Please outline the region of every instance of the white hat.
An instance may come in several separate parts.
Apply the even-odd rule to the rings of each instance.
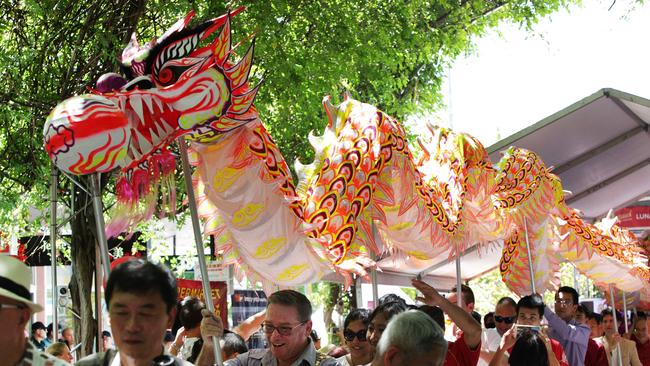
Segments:
[[[42,306],[33,302],[31,293],[29,291],[32,277],[30,268],[16,258],[9,255],[0,255],[0,296],[12,299],[23,303],[35,313],[43,310]]]

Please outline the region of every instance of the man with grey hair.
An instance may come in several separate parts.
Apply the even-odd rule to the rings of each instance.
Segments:
[[[377,352],[371,366],[404,366],[408,365],[439,366],[443,364],[446,358],[447,344],[442,329],[424,312],[417,310],[410,310],[395,316],[389,323],[378,344]]]

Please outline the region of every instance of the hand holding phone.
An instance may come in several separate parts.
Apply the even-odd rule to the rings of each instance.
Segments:
[[[541,332],[541,326],[535,325],[526,325],[518,324],[514,326],[516,326],[517,336],[518,337],[527,332],[538,334]]]

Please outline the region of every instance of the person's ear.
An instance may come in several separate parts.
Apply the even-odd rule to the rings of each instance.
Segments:
[[[393,346],[390,346],[386,351],[383,356],[384,366],[388,366],[399,365],[400,363],[400,351],[397,347]]]
[[[25,326],[26,326],[30,318],[31,314],[31,312],[29,308],[25,308],[20,312],[19,325],[24,327]]]
[[[313,324],[311,320],[308,320],[305,325],[305,329],[307,336],[310,336],[310,334],[312,330]]]
[[[173,327],[176,317],[177,309],[176,305],[175,307],[174,305],[168,313],[168,317],[167,328],[170,329]]]
[[[470,311],[474,311],[475,305],[474,303],[469,303],[467,306],[467,307]]]

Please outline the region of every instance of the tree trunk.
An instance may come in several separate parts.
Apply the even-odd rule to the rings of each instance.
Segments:
[[[330,343],[334,343],[341,344],[334,338],[338,338],[333,330],[335,326],[334,322],[332,318],[332,314],[335,307],[338,302],[341,289],[340,285],[335,283],[331,283],[327,282],[328,289],[327,291],[328,295],[325,300],[324,305],[324,319],[325,327],[327,330]]]
[[[78,353],[78,358],[94,353],[94,344],[97,332],[97,325],[93,310],[93,298],[91,294],[95,269],[95,248],[97,244],[95,224],[95,217],[91,201],[92,197],[82,190],[75,186],[73,196],[73,212],[90,203],[86,208],[82,210],[71,220],[72,240],[71,244],[72,278],[69,286],[71,294],[74,312],[79,315],[81,319],[75,318],[75,339],[83,344]],[[77,178],[86,187],[90,187],[90,175]]]

